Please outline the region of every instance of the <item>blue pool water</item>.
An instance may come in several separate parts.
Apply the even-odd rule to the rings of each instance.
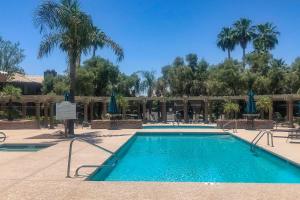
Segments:
[[[295,166],[265,151],[258,149],[255,154],[249,150],[249,144],[230,135],[202,134],[187,134],[182,135],[174,134],[170,135],[162,134],[157,135],[151,134],[137,134],[117,152],[116,156],[111,158],[105,164],[109,167],[103,167],[95,172],[89,179],[93,181],[157,181],[164,182],[168,181],[173,182],[233,182],[256,183],[300,183],[300,169]],[[114,164],[118,156],[118,162]]]
[[[202,125],[200,126],[201,125],[196,126],[195,124],[195,126],[191,125],[190,126],[184,125],[174,126],[168,125],[170,126],[166,125],[157,125],[151,126],[152,125],[148,126],[143,126],[143,129],[202,129],[213,128],[217,128],[213,126],[206,126]]]

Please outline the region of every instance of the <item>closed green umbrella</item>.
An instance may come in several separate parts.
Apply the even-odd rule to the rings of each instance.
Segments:
[[[254,92],[250,89],[248,93],[248,99],[246,109],[247,114],[255,114],[256,112],[256,105],[254,99]]]
[[[113,114],[117,114],[118,112],[117,104],[114,92],[113,92],[110,98],[109,106],[108,109],[108,113]]]

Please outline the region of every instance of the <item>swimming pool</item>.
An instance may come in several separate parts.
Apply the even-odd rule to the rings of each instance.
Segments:
[[[0,145],[0,152],[31,152],[35,152],[48,147],[52,146],[54,144],[4,144]]]
[[[148,181],[171,182],[218,182],[263,183],[300,183],[300,168],[265,151],[258,148],[255,154],[249,150],[249,144],[231,135],[205,134],[143,134],[139,133],[132,138],[112,157],[104,163],[104,167],[97,170],[88,178],[92,181]]]
[[[199,125],[178,125],[180,126],[174,125],[175,126],[169,125],[149,125],[147,126],[143,126],[143,129],[201,129],[216,128],[215,126],[211,126]]]

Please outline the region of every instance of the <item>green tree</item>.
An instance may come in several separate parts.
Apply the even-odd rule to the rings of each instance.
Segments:
[[[238,113],[240,111],[239,104],[235,103],[231,101],[229,101],[225,103],[224,106],[224,113],[227,114],[228,118],[231,119],[235,118],[236,113]]]
[[[244,88],[246,84],[243,82],[242,73],[243,69],[241,65],[237,61],[229,60],[225,60],[225,62],[221,63],[218,65],[210,69],[208,79],[206,83],[210,95],[238,95],[244,92],[246,88]]]
[[[112,92],[112,89],[117,85],[119,77],[120,72],[117,66],[113,65],[112,63],[107,60],[100,57],[94,57],[92,58],[87,60],[83,62],[83,66],[82,67],[86,69],[88,71],[93,73],[95,78],[90,81],[93,81],[94,89],[94,95],[97,96],[110,96]]]
[[[93,82],[95,79],[95,75],[91,70],[90,72],[87,68],[79,67],[77,70],[76,89],[76,93],[80,96],[93,96],[95,88]]]
[[[197,67],[198,62],[198,58],[196,54],[191,53],[187,55],[186,56],[187,66],[191,68],[193,72],[194,72]]]
[[[15,73],[20,73],[24,74],[24,70],[20,67],[20,63],[24,60],[25,56],[24,54],[24,50],[20,48],[20,44],[18,43],[12,43],[11,41],[7,41],[3,39],[0,36],[0,71],[3,71],[8,73],[8,78],[12,78],[10,77]]]
[[[281,59],[273,59],[271,63],[271,66],[269,72],[268,70],[267,78],[271,79],[270,80],[270,88],[272,88],[271,94],[281,94],[285,92],[285,75],[288,71],[287,70],[287,66],[283,60]]]
[[[253,44],[256,51],[265,53],[266,52],[275,48],[275,47],[278,43],[278,37],[280,33],[276,30],[278,28],[271,23],[267,23],[263,24],[260,24],[256,26],[255,27],[256,30],[254,36]]]
[[[120,95],[118,95],[116,99],[118,107],[121,108],[118,110],[120,110],[122,115],[122,119],[125,119],[126,111],[128,109],[129,105],[128,101],[122,96]]]
[[[70,79],[70,100],[73,104],[75,101],[76,77],[76,70],[79,66],[82,54],[87,53],[96,46],[103,47],[103,44],[112,48],[120,60],[123,58],[123,51],[117,44],[105,41],[104,32],[99,33],[98,28],[94,26],[93,22],[90,16],[83,12],[80,7],[78,0],[60,0],[59,2],[53,1],[44,1],[37,9],[34,16],[35,25],[39,28],[41,33],[43,34],[43,38],[39,48],[38,58],[48,55],[57,45],[63,52],[67,53],[69,67],[68,67]],[[69,134],[74,134],[74,121],[71,119],[68,126]]]
[[[250,71],[254,73],[259,73],[257,74],[266,76],[270,68],[270,63],[272,59],[272,55],[267,52],[259,52],[255,51],[246,55],[246,60],[250,67]]]
[[[231,59],[231,53],[234,49],[236,45],[237,41],[236,34],[233,28],[229,27],[224,27],[218,35],[217,44],[217,46],[223,50],[223,51],[227,51],[228,57],[228,59]]]
[[[14,85],[7,85],[2,89],[1,94],[2,97],[7,97],[9,100],[8,105],[7,118],[10,122],[11,121],[14,119],[13,113],[14,115],[13,104],[13,99],[19,99],[21,95],[21,89],[13,86]]]
[[[264,118],[264,113],[266,112],[270,112],[272,110],[272,106],[273,106],[272,100],[271,98],[266,96],[264,96],[260,97],[256,102],[256,105],[257,109],[261,112],[261,116],[263,120]]]
[[[154,71],[140,71],[141,74],[143,78],[143,81],[141,83],[141,90],[146,93],[148,97],[152,97],[153,96],[156,82],[155,73]]]
[[[234,30],[236,34],[236,39],[237,41],[240,45],[243,51],[243,66],[245,69],[246,61],[246,49],[249,42],[252,41],[254,34],[255,29],[252,25],[252,21],[248,19],[244,18],[242,18],[240,19],[234,23]]]

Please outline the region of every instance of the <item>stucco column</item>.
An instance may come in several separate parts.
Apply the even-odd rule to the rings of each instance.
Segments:
[[[48,103],[44,103],[44,124],[45,128],[48,128],[49,123],[48,116],[48,112],[49,106],[48,108]]]
[[[0,110],[3,111],[5,110],[4,105],[5,107],[5,103],[4,102],[0,102]]]
[[[51,101],[49,105],[50,107],[50,129],[54,129],[54,103],[52,102]]]
[[[102,118],[105,118],[105,116],[107,113],[107,102],[105,99],[102,103]]]
[[[27,110],[27,103],[26,102],[22,102],[22,118],[25,119],[26,118]]]
[[[183,104],[184,118],[184,122],[187,123],[188,123],[189,119],[188,121],[188,100],[186,99],[183,100]]]
[[[35,102],[35,109],[36,115],[36,119],[39,125],[40,125],[40,102]]]
[[[272,102],[271,109],[269,111],[269,120],[273,120],[273,99]]]
[[[162,117],[162,122],[166,123],[167,121],[167,117],[166,106],[166,102],[167,101],[163,100],[159,103],[161,103],[161,107],[162,111],[161,109]]]
[[[84,122],[88,122],[88,103],[84,103]]]
[[[137,109],[138,119],[142,119],[141,112],[141,106],[140,102],[136,102],[137,106]]]
[[[144,124],[147,120],[146,115],[147,110],[146,112],[146,100],[143,100],[142,103],[143,119]]]
[[[94,102],[90,102],[90,120],[92,121],[94,117]]]
[[[288,106],[288,115],[289,127],[293,127],[293,100],[291,99],[287,101],[287,106],[288,104],[287,108]]]
[[[204,103],[204,122],[207,123],[208,123],[209,108],[209,104],[208,100],[205,100]]]

